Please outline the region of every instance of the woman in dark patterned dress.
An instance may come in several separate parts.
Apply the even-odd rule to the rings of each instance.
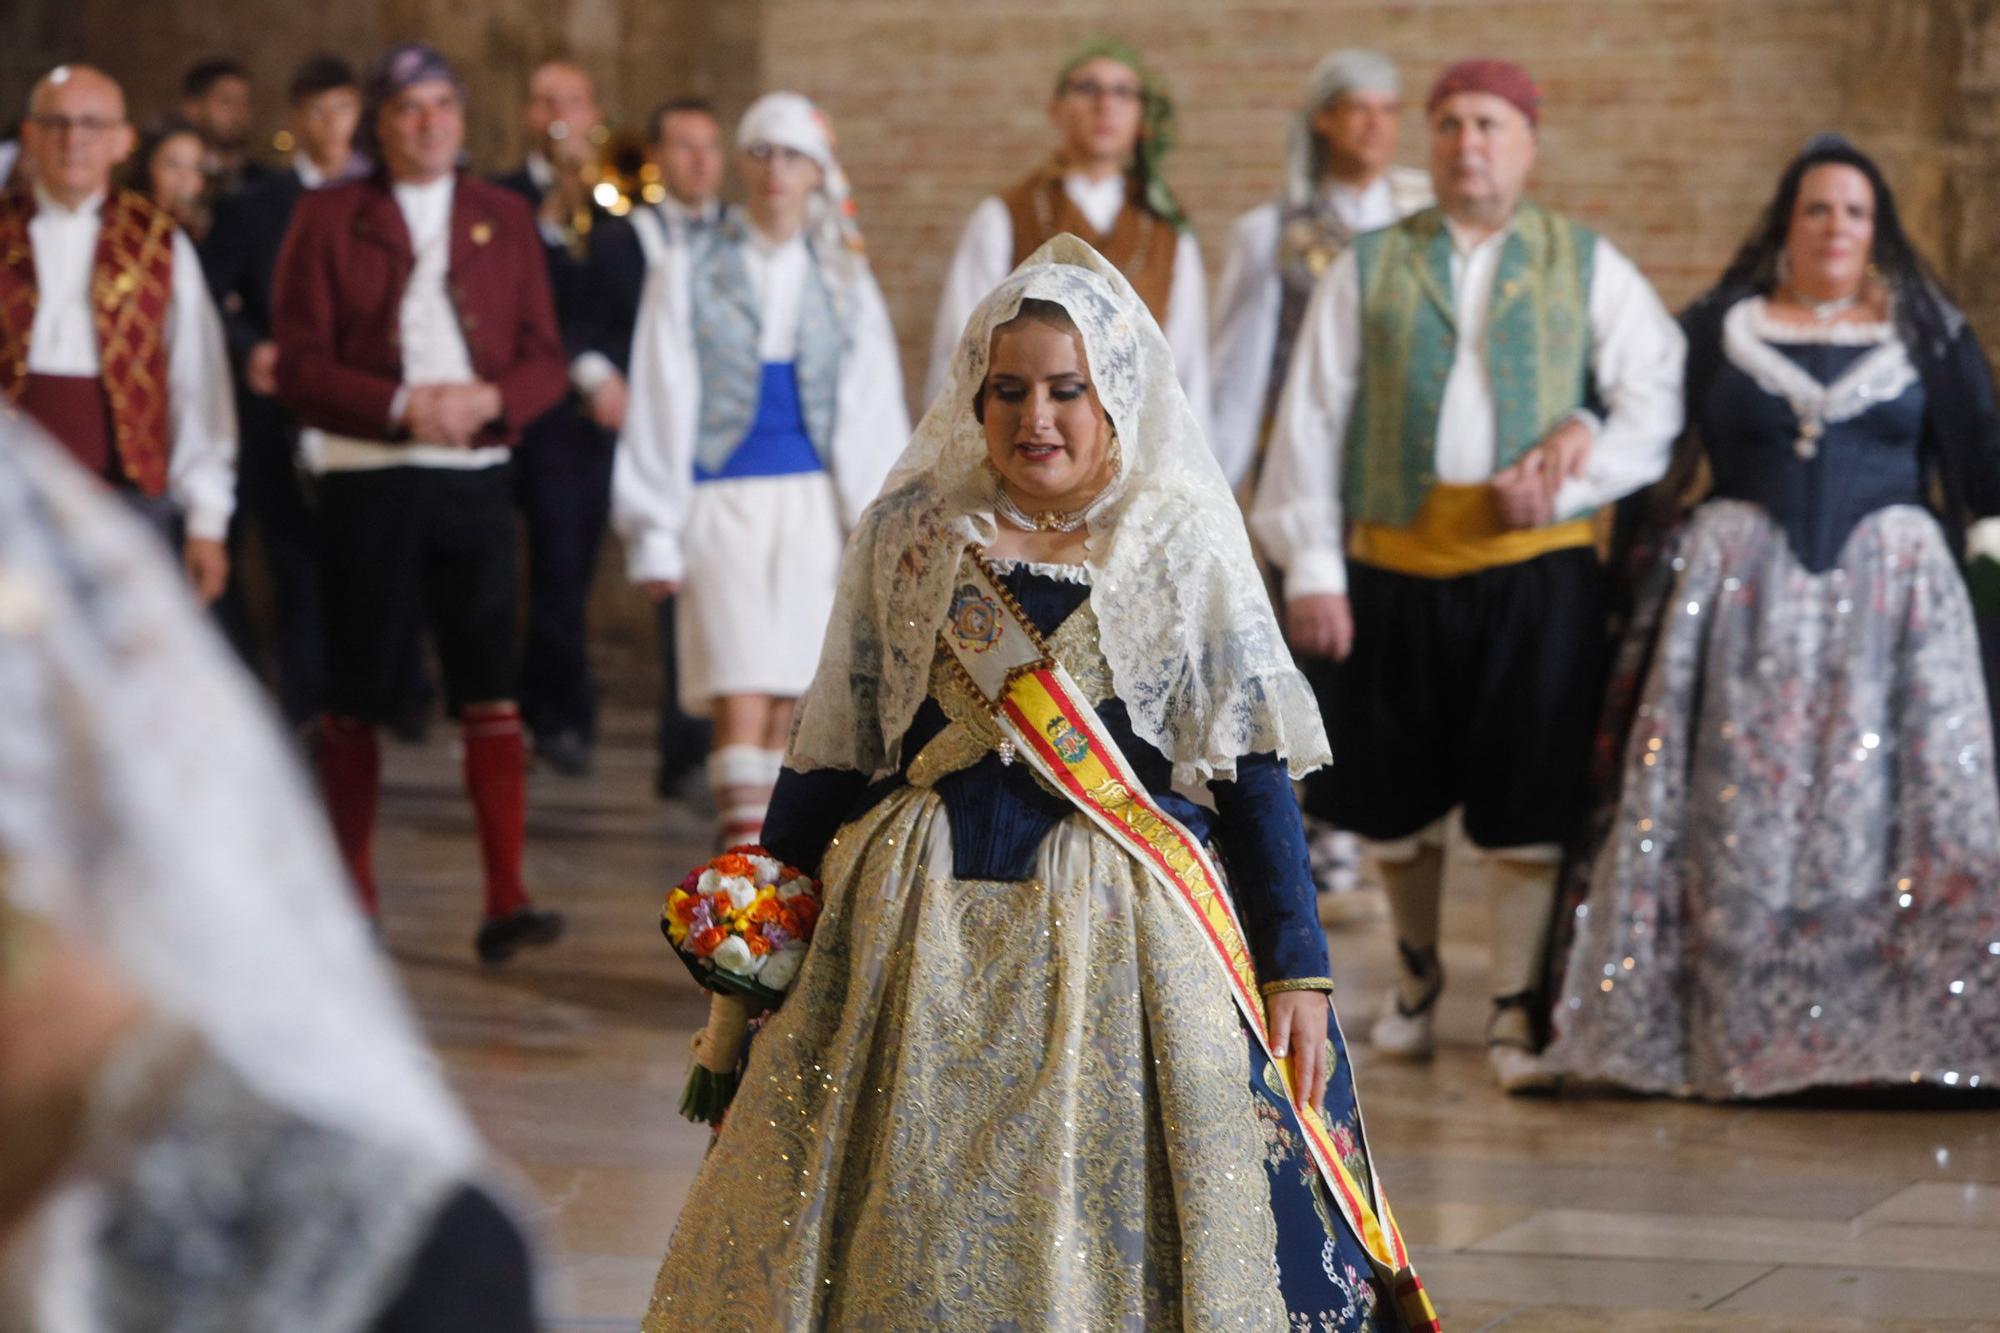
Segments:
[[[1554,1069],[1635,1089],[1716,1098],[1763,1098],[1817,1086],[1926,1083],[1981,1088],[2000,1078],[2000,803],[1979,645],[1957,555],[1967,521],[2000,512],[2000,439],[1991,374],[1979,343],[1903,233],[1889,188],[1873,162],[1843,138],[1821,135],[1785,171],[1763,223],[1716,287],[1688,310],[1688,418],[1713,482],[1707,499],[1663,550],[1624,651],[1638,682],[1615,809],[1594,859],[1555,1015]]]

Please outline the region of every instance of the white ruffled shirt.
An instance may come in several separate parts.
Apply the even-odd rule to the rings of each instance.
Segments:
[[[1312,295],[1275,417],[1266,463],[1250,513],[1250,527],[1266,555],[1284,571],[1287,598],[1347,591],[1341,488],[1345,434],[1360,378],[1363,346],[1357,263],[1351,249],[1336,260]],[[1593,384],[1608,413],[1602,420],[1580,412],[1595,432],[1586,472],[1564,483],[1556,497],[1557,520],[1581,516],[1662,477],[1683,419],[1682,382],[1686,343],[1679,327],[1636,267],[1601,236],[1596,243],[1587,307]],[[1485,325],[1494,280],[1511,225],[1473,245],[1448,223],[1454,243],[1450,263],[1458,339],[1439,414],[1434,473],[1440,482],[1475,485],[1490,480],[1496,469],[1497,421],[1487,363]]]
[[[617,446],[613,478],[613,523],[626,547],[628,576],[633,583],[680,580],[687,566],[681,540],[693,502],[695,446],[703,380],[694,344],[689,247],[675,244],[650,271],[635,328],[627,419]],[[911,436],[897,347],[885,302],[871,273],[863,266],[848,293],[850,329],[840,370],[828,466],[845,526],[851,529]],[[767,364],[794,361],[801,296],[813,257],[803,234],[773,245],[752,228],[743,257],[760,307],[760,359]]]
[[[988,196],[971,213],[946,276],[935,321],[923,402],[930,404],[941,391],[967,320],[979,303],[1013,268],[1014,239],[1010,212],[1001,196]],[[1210,389],[1206,280],[1198,243],[1192,232],[1182,232],[1177,240],[1172,283],[1163,330],[1174,355],[1176,373],[1199,419],[1206,427],[1209,417]],[[1126,182],[1122,174],[1095,181],[1081,173],[1069,173],[1062,179],[1065,192],[1087,221],[1101,233],[1110,231],[1126,201]]]
[[[1270,389],[1284,295],[1279,264],[1284,208],[1273,200],[1241,215],[1232,227],[1215,303],[1210,358],[1213,379],[1211,435],[1214,451],[1232,488],[1241,482],[1255,456]],[[1433,202],[1428,173],[1393,167],[1361,190],[1330,181],[1323,195],[1342,225],[1353,235],[1384,227]]]
[[[169,495],[182,511],[189,536],[221,541],[235,507],[237,428],[231,373],[221,323],[205,281],[197,252],[185,233],[176,228],[173,238],[172,280],[164,333],[168,366]],[[101,373],[100,350],[90,292],[105,194],[95,194],[74,209],[66,208],[38,185],[36,213],[27,225],[38,285],[36,313],[29,336],[28,373],[75,377],[98,377]]]

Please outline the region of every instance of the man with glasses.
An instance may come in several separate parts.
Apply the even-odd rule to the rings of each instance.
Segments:
[[[318,460],[325,624],[329,650],[328,702],[320,733],[320,771],[336,838],[366,910],[377,909],[371,844],[381,780],[377,725],[395,720],[406,695],[407,645],[423,626],[431,630],[463,739],[463,775],[477,825],[485,882],[484,916],[474,941],[479,960],[493,964],[559,937],[563,918],[530,902],[522,877],[525,802],[524,743],[516,696],[516,541],[509,458],[526,425],[563,399],[567,370],[534,218],[517,195],[459,171],[465,129],[463,84],[443,55],[413,43],[391,50],[369,79],[363,121],[380,147],[381,165],[372,177],[303,195],[280,259],[273,302],[279,399],[322,434]]]
[[[1086,45],[1061,67],[1047,112],[1060,140],[1054,158],[1005,191],[980,202],[969,219],[948,272],[936,315],[925,401],[934,400],[946,381],[952,356],[972,310],[1015,266],[1056,234],[1068,232],[1083,238],[1124,272],[1166,334],[1184,390],[1204,425],[1209,411],[1208,337],[1205,277],[1197,240],[1162,174],[1162,162],[1173,145],[1174,117],[1172,102],[1132,48],[1120,42],[1103,40]]]
[[[164,211],[136,192],[112,188],[112,169],[133,150],[134,138],[119,85],[96,68],[72,65],[57,68],[35,84],[22,134],[24,154],[32,161],[33,187],[0,196],[0,385],[13,405],[39,421],[79,462],[118,491],[164,533],[176,535],[193,589],[205,603],[220,594],[227,580],[226,532],[235,502],[236,419],[222,331],[193,245]]]

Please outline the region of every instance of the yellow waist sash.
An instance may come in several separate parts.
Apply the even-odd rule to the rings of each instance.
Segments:
[[[1533,529],[1503,528],[1488,486],[1434,483],[1410,525],[1400,528],[1371,523],[1355,523],[1349,538],[1349,557],[1372,566],[1415,577],[1450,578],[1526,561],[1556,551],[1595,544],[1593,521],[1588,516]]]
[[[1224,973],[1243,1020],[1279,1074],[1311,1157],[1345,1219],[1385,1278],[1410,1333],[1435,1333],[1441,1326],[1428,1296],[1415,1274],[1371,1161],[1369,1190],[1364,1190],[1334,1150],[1325,1121],[1295,1094],[1291,1059],[1273,1056],[1266,1015],[1243,931],[1219,871],[1194,835],[1152,800],[1064,666],[1053,658],[1026,615],[978,561],[967,559],[939,638],[989,707],[1003,735],[1002,762],[1021,758],[1134,857],[1188,912]]]

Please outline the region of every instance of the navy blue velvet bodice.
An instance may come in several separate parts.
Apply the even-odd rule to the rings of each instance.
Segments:
[[[1124,702],[1113,698],[1096,707],[1099,718],[1155,801],[1223,857],[1259,972],[1265,978],[1324,977],[1328,968],[1324,935],[1319,927],[1303,830],[1285,769],[1274,755],[1241,758],[1235,781],[1210,783],[1213,812],[1172,790],[1170,760],[1133,732]],[[952,832],[954,878],[1024,881],[1032,877],[1037,852],[1047,835],[1076,808],[1038,783],[1025,763],[1006,765],[992,754],[934,783]],[[950,722],[937,700],[924,700],[902,742],[903,771],[870,786],[862,775],[847,770],[784,771],[775,790],[764,833],[765,846],[791,864],[814,870],[834,833],[906,782],[907,766]],[[1089,587],[1016,567],[1000,577],[1042,634],[1051,635],[1088,600]]]
[[[1888,505],[1924,502],[1920,447],[1926,403],[1921,381],[1913,382],[1899,395],[1845,421],[1826,423],[1813,456],[1801,458],[1795,448],[1801,422],[1788,401],[1761,388],[1749,374],[1725,358],[1707,392],[1695,406],[1698,428],[1714,474],[1713,496],[1750,501],[1764,508],[1781,527],[1801,564],[1816,574],[1833,566],[1852,529],[1867,515]],[[1876,346],[1772,342],[1777,349],[1823,384],[1830,384]]]

